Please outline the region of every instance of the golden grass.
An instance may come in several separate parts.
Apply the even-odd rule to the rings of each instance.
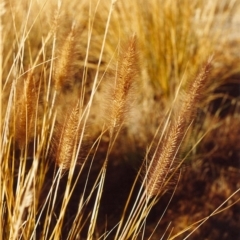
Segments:
[[[123,125],[124,119],[128,112],[128,110],[131,105],[131,101],[133,101],[133,92],[134,82],[137,70],[137,65],[136,40],[136,36],[133,36],[129,41],[127,49],[123,53],[119,59],[118,68],[116,75],[116,79],[114,84],[113,89],[110,89],[112,97],[109,101],[109,108],[111,105],[110,115],[110,119],[109,126],[111,135],[116,131]]]
[[[177,156],[187,130],[193,121],[195,117],[196,113],[196,107],[207,81],[207,77],[209,70],[210,64],[210,60],[203,68],[199,74],[193,82],[189,88],[188,93],[184,96],[182,105],[180,109],[176,114],[175,118],[172,123],[169,123],[168,129],[166,132],[167,136],[163,136],[161,143],[157,148],[151,161],[148,165],[147,170],[146,190],[149,198],[160,193],[167,179],[168,176],[174,169],[173,165]]]
[[[240,3],[236,0],[228,2],[191,0],[176,1],[172,0],[130,1],[96,0],[88,1],[48,0],[44,1],[30,0],[18,1],[13,0],[0,3],[0,129],[1,137],[0,148],[1,158],[0,181],[0,239],[124,239],[152,239],[180,185],[182,166],[186,161],[192,165],[199,159],[208,160],[213,158],[236,159],[234,153],[238,150],[233,145],[238,136],[236,120],[239,116],[239,97],[230,91],[226,93],[221,88],[235,83],[239,88],[239,78],[230,81],[232,76],[239,75],[239,56],[233,53],[238,51],[239,35],[233,36],[233,20],[237,15]],[[103,203],[108,185],[118,193],[115,181],[121,174],[118,168],[124,161],[135,169],[134,180],[127,187],[129,191],[123,204],[115,206],[123,212],[112,221],[108,215],[103,223],[103,206],[117,199],[108,199],[108,203]],[[238,197],[239,191],[238,186],[210,213],[189,223],[177,232],[168,233],[171,240],[182,234],[191,235],[208,219],[223,209],[223,204]],[[169,181],[174,185],[172,194],[149,235],[145,235],[151,211],[168,189]],[[208,152],[215,135],[218,135],[217,147]],[[210,60],[200,68],[214,53],[209,73]],[[113,172],[113,179],[108,178],[109,171]],[[224,47],[226,54],[221,53]]]

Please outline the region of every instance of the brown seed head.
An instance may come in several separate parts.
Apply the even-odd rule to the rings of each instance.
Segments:
[[[147,171],[147,178],[145,183],[147,195],[150,197],[154,196],[160,193],[166,181],[169,176],[169,173],[173,170],[176,157],[178,153],[185,134],[189,125],[194,119],[197,107],[196,106],[202,96],[203,90],[207,80],[207,77],[210,65],[210,60],[202,69],[199,74],[193,82],[183,100],[183,103],[175,119],[166,132],[162,142],[155,151],[154,157],[152,158]]]
[[[131,97],[133,94],[133,89],[135,78],[137,74],[137,64],[136,41],[136,37],[134,34],[129,41],[127,48],[122,54],[119,59],[119,65],[117,73],[116,80],[114,87],[111,94],[112,95],[111,102],[110,124],[110,132],[118,131],[124,122],[128,110],[131,103]]]

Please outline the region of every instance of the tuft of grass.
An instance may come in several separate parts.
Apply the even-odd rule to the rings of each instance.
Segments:
[[[219,239],[215,233],[214,237],[204,235],[204,228],[223,213],[231,215],[234,208],[239,206],[239,186],[235,183],[239,172],[239,153],[235,144],[239,138],[239,96],[235,91],[240,85],[239,77],[240,73],[238,47],[240,37],[235,28],[240,6],[239,1],[233,0],[229,2],[190,0],[176,1],[172,0],[128,1],[100,0],[84,1],[24,0],[20,2],[13,0],[0,3],[0,163],[0,239],[38,239],[42,240],[75,239],[152,239],[161,237],[171,239],[182,237],[199,236],[203,238]],[[194,187],[204,181],[206,191]],[[224,183],[223,191],[217,187],[221,179]],[[190,212],[180,212],[190,205]],[[171,219],[171,212],[179,213]],[[184,198],[182,192],[192,196]],[[201,211],[193,211],[201,205]],[[208,59],[214,53],[214,59]],[[208,61],[202,69],[202,63]],[[176,205],[177,211],[171,210]],[[155,212],[158,217],[151,216]],[[173,187],[168,186],[172,181]],[[201,190],[200,194],[194,197]]]

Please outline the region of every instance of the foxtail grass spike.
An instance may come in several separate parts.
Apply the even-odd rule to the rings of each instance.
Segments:
[[[72,110],[69,116],[66,117],[63,126],[59,125],[55,128],[57,128],[57,132],[55,136],[54,150],[56,158],[56,161],[60,168],[65,169],[69,169],[71,162],[73,158],[76,153],[77,146],[79,142],[78,142],[80,138],[80,109],[78,103]]]
[[[119,59],[118,69],[114,87],[112,95],[110,121],[110,132],[112,133],[119,130],[124,122],[126,118],[127,113],[129,109],[129,105],[131,105],[131,94],[133,94],[134,83],[137,72],[137,62],[136,41],[136,37],[134,34],[129,41],[126,50],[122,54]]]
[[[75,42],[75,32],[74,27],[73,27],[64,42],[58,53],[56,61],[54,68],[54,74],[53,74],[55,89],[58,91],[60,91],[66,87],[71,86],[72,82],[72,67],[74,58]]]
[[[32,72],[29,72],[27,77],[24,81],[23,93],[18,92],[17,95],[16,105],[15,118],[15,139],[19,147],[21,148],[30,141],[33,136],[34,126],[36,114],[36,110],[38,95],[38,90],[35,81],[34,77]]]
[[[160,193],[164,186],[174,165],[174,161],[178,153],[181,144],[188,127],[194,119],[196,111],[196,107],[202,95],[204,87],[206,84],[208,74],[210,66],[210,59],[206,65],[202,68],[200,72],[189,88],[181,108],[173,122],[170,126],[168,131],[166,131],[167,135],[164,136],[163,140],[157,148],[147,170],[146,188],[147,196],[152,197]]]

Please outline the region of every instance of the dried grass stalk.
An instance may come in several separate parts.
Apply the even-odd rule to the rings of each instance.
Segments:
[[[146,188],[147,196],[152,197],[160,193],[165,184],[170,172],[174,169],[173,165],[177,155],[187,129],[191,123],[194,119],[196,112],[197,108],[196,106],[201,98],[203,91],[204,87],[206,84],[208,74],[210,66],[210,59],[201,70],[200,72],[189,88],[188,93],[184,96],[183,103],[180,110],[176,116],[176,118],[170,126],[168,131],[166,131],[167,135],[165,135],[161,144],[156,149],[150,164],[147,171]]]
[[[11,225],[10,238],[8,239],[19,239],[21,235],[23,230],[22,229],[25,221],[28,221],[26,220],[25,219],[25,214],[28,208],[31,208],[31,206],[33,203],[34,196],[33,195],[33,189],[31,188],[25,192],[23,191],[17,200],[16,205],[13,216]]]

